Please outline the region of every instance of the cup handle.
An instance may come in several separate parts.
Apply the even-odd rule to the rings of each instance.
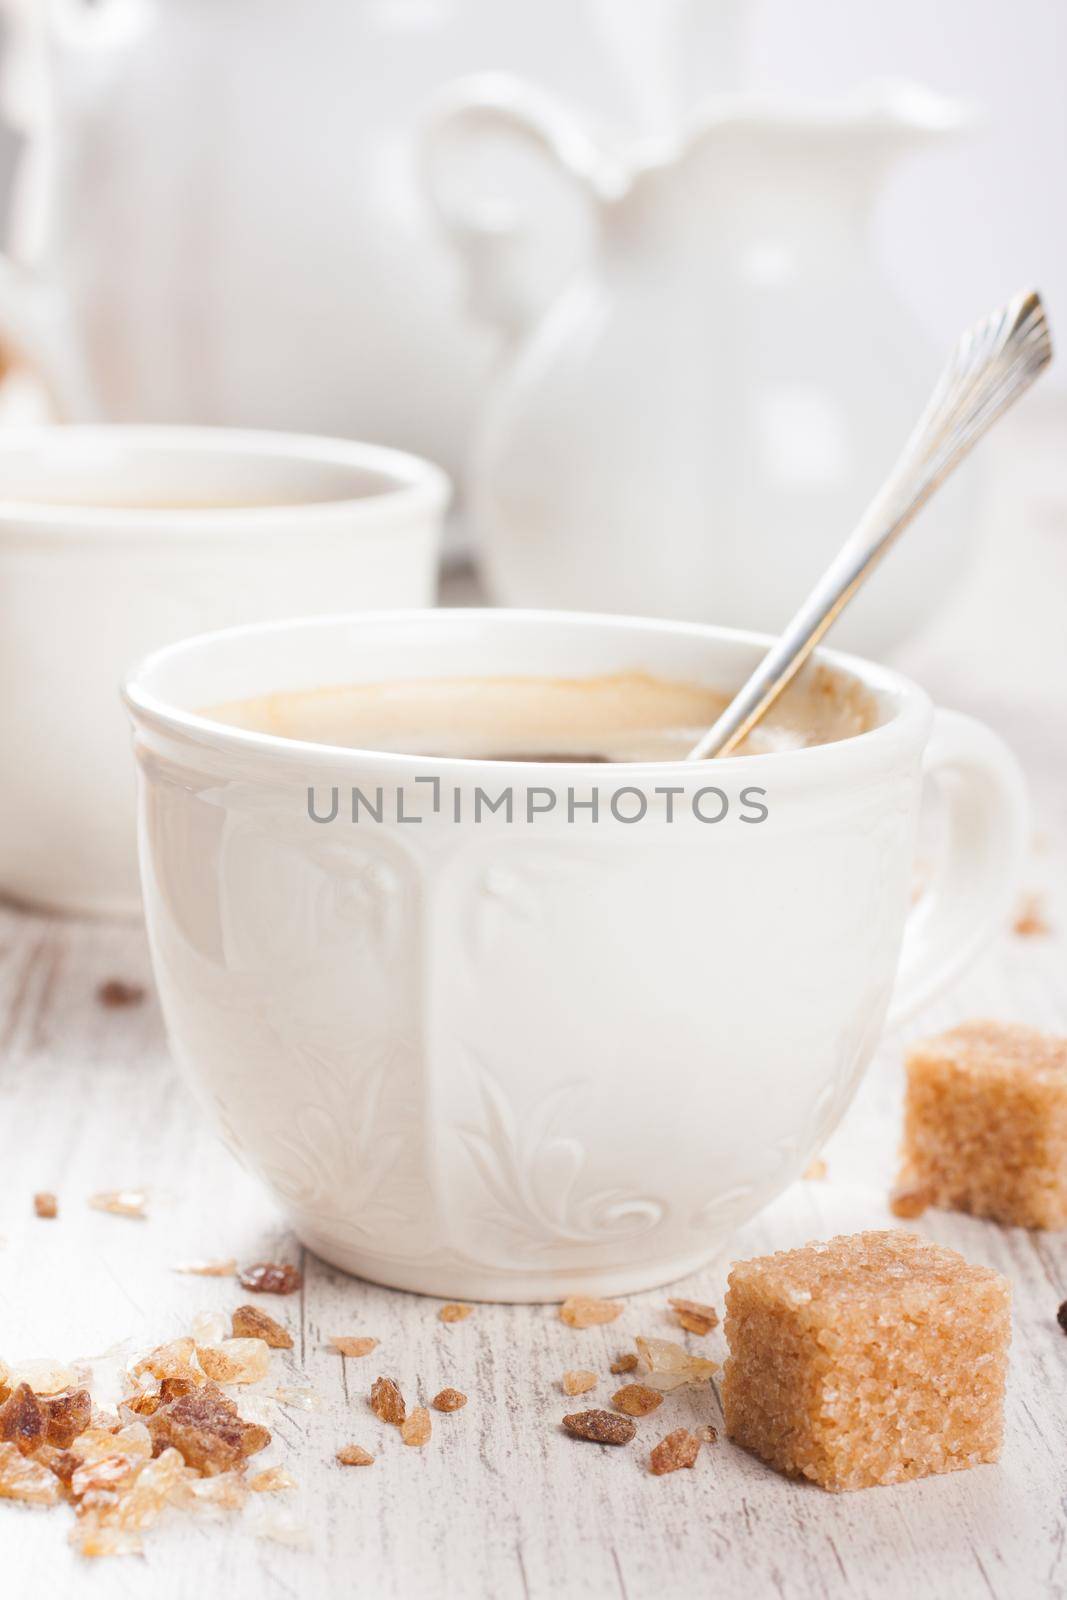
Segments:
[[[1007,919],[1017,885],[1024,850],[1028,811],[1024,782],[1019,765],[1007,745],[983,724],[957,712],[938,710],[924,760],[924,774],[944,793],[946,804],[946,838],[930,884],[908,917],[887,1027],[906,1020],[969,965],[987,938]]]
[[[520,208],[511,201],[484,197],[458,201],[446,180],[447,170],[463,154],[492,137],[507,136],[537,152],[597,208],[622,194],[629,180],[626,173],[593,138],[571,110],[545,92],[507,73],[479,73],[445,86],[431,101],[420,130],[419,177],[426,201],[458,253],[466,273],[469,305],[475,316],[512,336],[531,321],[530,309],[516,289],[510,267],[515,248],[525,232]]]

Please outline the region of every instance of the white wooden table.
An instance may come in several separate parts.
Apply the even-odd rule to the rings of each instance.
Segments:
[[[0,1352],[9,1359],[46,1354],[77,1358],[126,1339],[141,1347],[184,1332],[194,1312],[244,1299],[234,1283],[174,1275],[170,1265],[191,1256],[298,1259],[306,1272],[303,1293],[275,1305],[297,1330],[295,1352],[276,1356],[274,1383],[309,1383],[322,1395],[322,1409],[304,1412],[261,1402],[276,1439],[264,1461],[285,1460],[300,1487],[229,1522],[181,1517],[146,1537],[146,1555],[85,1564],[65,1543],[70,1513],[0,1505],[0,1596],[234,1596],[513,1597],[623,1596],[637,1600],[703,1595],[1022,1597],[1067,1594],[1067,1338],[1056,1325],[1056,1307],[1067,1295],[1067,1236],[1031,1234],[931,1212],[916,1227],[1011,1276],[1017,1301],[1005,1453],[998,1467],[839,1497],[783,1480],[721,1439],[691,1471],[656,1480],[645,1471],[646,1449],[604,1450],[563,1436],[558,1418],[610,1394],[607,1381],[589,1400],[565,1401],[557,1384],[565,1367],[606,1365],[639,1332],[669,1336],[665,1291],[631,1298],[616,1325],[577,1333],[560,1325],[553,1308],[478,1307],[466,1323],[441,1325],[435,1303],[347,1279],[301,1252],[265,1196],[219,1146],[169,1063],[140,930],[0,909]],[[1008,930],[961,984],[908,1031],[915,1036],[974,1014],[1012,1017],[1067,1033],[1067,628],[1067,475],[1061,462],[1064,419],[1048,411],[999,440],[990,547],[958,600],[903,662],[941,701],[979,713],[1010,737],[1028,768],[1035,804],[1035,846],[1028,886],[1041,892],[1051,935],[1024,939]],[[731,1256],[743,1256],[837,1232],[892,1223],[886,1204],[899,1125],[901,1038],[887,1038],[857,1101],[826,1151],[828,1180],[798,1184],[735,1240]],[[397,1376],[410,1400],[451,1383],[471,1396],[465,1411],[438,1418],[430,1448],[409,1451],[368,1412],[367,1387],[379,1370]],[[641,1429],[651,1440],[684,1423],[721,1422],[715,1389],[671,1398]],[[151,1189],[150,1220],[129,1221],[88,1210],[89,1193],[126,1184]],[[113,977],[148,986],[143,1005],[108,1011],[95,1000],[96,985]],[[371,1332],[382,1344],[368,1360],[343,1362],[322,1346],[336,1332]],[[295,1548],[263,1538],[256,1524],[287,1499]],[[379,1454],[372,1469],[340,1469],[332,1454],[350,1440]],[[723,1272],[711,1271],[673,1291],[721,1304]],[[55,1189],[62,1211],[54,1223],[32,1217],[31,1194]],[[698,1346],[722,1359],[721,1331]]]

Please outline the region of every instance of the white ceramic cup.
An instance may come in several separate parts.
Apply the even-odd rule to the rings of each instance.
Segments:
[[[123,672],[146,651],[201,630],[297,613],[320,614],[343,605],[368,607],[431,604],[448,483],[438,468],[405,454],[341,440],[216,429],[137,427],[44,427],[0,431],[0,674],[6,687],[0,706],[0,738],[5,760],[0,795],[0,893],[56,909],[107,914],[135,912],[139,908],[133,778],[128,728],[115,694]]]
[[[159,988],[176,1058],[241,1160],[267,1182],[302,1241],[333,1264],[388,1285],[437,1295],[522,1301],[645,1289],[692,1271],[719,1252],[732,1230],[799,1175],[842,1115],[880,1036],[895,985],[897,1014],[922,1002],[964,965],[1011,902],[1026,812],[1017,764],[998,737],[965,716],[933,711],[923,691],[889,670],[826,651],[821,657],[874,694],[879,726],[839,743],[705,764],[564,765],[426,758],[301,743],[214,722],[197,708],[274,691],[399,678],[535,674],[570,678],[636,669],[728,690],[746,674],[769,641],[711,627],[559,613],[435,611],[326,618],[225,631],[164,649],[139,666],[126,685],[140,771],[140,827],[145,906]],[[914,840],[924,772],[945,789],[945,852],[918,909],[911,910]],[[510,785],[515,809],[472,816],[476,788],[495,799]],[[766,820],[743,822],[743,790],[765,790]],[[353,786],[382,814],[350,818]],[[672,823],[655,788],[676,787]],[[600,819],[579,804],[599,787]]]

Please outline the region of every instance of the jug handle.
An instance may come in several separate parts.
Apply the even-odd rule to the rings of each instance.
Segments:
[[[420,130],[419,175],[426,200],[460,257],[466,270],[468,299],[474,315],[510,336],[524,329],[530,314],[510,279],[507,262],[523,232],[520,207],[498,198],[459,200],[450,195],[444,176],[446,166],[466,147],[474,148],[488,137],[507,136],[539,153],[597,209],[622,196],[628,184],[627,171],[586,131],[577,115],[549,94],[509,74],[483,72],[446,85],[431,101]]]
[[[6,227],[12,253],[0,253],[0,364],[30,376],[42,394],[52,421],[101,421],[101,406],[72,328],[71,309],[64,294],[43,265],[49,254],[45,244],[55,180],[54,161],[55,86],[52,77],[52,51],[58,45],[69,48],[116,47],[144,26],[144,8],[139,0],[107,0],[93,5],[87,0],[49,0],[49,6],[33,9],[23,5],[11,16],[0,83],[0,117],[24,138],[11,186]]]
[[[28,372],[36,381],[45,395],[52,420],[64,422],[99,420],[99,409],[90,379],[77,354],[61,297],[32,269],[18,265],[5,255],[0,254],[0,347],[5,363]]]

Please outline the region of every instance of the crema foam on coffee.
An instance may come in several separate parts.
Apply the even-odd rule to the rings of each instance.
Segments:
[[[726,706],[729,696],[696,684],[629,672],[588,678],[504,677],[393,680],[274,693],[206,708],[204,714],[237,727],[302,742],[437,757],[555,761],[675,761],[681,759]],[[860,686],[817,666],[789,689],[743,749],[759,754],[837,741],[869,730],[878,720],[873,697]]]

